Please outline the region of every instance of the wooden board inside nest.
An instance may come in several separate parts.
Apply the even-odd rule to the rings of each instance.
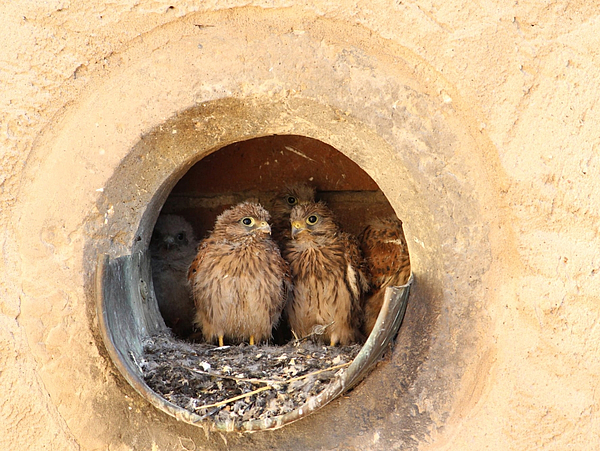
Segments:
[[[194,344],[178,341],[166,335],[158,335],[145,340],[143,359],[139,364],[145,381],[150,388],[170,402],[200,416],[202,420],[211,419],[216,423],[226,424],[238,430],[244,421],[263,420],[286,414],[304,405],[309,399],[324,391],[333,379],[341,377],[361,349],[360,345],[334,347],[319,345],[309,341],[281,346],[250,346],[245,344],[220,347],[203,343]]]

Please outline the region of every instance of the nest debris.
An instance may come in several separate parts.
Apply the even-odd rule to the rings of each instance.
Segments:
[[[246,344],[218,347],[210,344],[183,342],[165,334],[151,337],[145,340],[143,359],[138,362],[147,385],[166,400],[206,419],[211,419],[217,423],[234,423],[238,428],[245,421],[270,418],[290,412],[302,406],[311,397],[318,395],[338,376],[342,374],[360,351],[361,345],[329,347],[309,340],[297,341],[281,346],[262,345],[250,346]]]

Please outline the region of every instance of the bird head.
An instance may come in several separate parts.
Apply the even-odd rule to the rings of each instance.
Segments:
[[[297,206],[293,208],[290,216],[291,230],[291,235],[293,239],[298,239],[302,236],[309,236],[316,237],[326,235],[335,234],[338,229],[333,219],[333,215],[323,202],[309,202]]]
[[[162,236],[162,243],[164,247],[169,250],[173,248],[186,245],[189,242],[186,231],[183,230],[178,232],[174,235],[166,235]]]
[[[314,202],[315,194],[315,189],[309,185],[301,184],[295,184],[287,187],[282,196],[286,204],[290,210],[297,205],[309,204],[308,203]]]
[[[288,216],[293,207],[307,203],[314,202],[315,194],[315,189],[309,185],[301,184],[292,184],[294,185],[289,185],[276,196],[273,202],[273,213],[275,218],[281,217],[282,219],[285,215],[285,220],[287,223]]]
[[[220,234],[234,240],[252,235],[256,237],[267,236],[271,234],[271,228],[269,224],[270,216],[268,212],[261,205],[251,202],[243,202],[223,212],[216,220],[214,232]]]
[[[244,216],[239,222],[246,230],[248,232],[256,232],[260,233],[271,234],[271,228],[266,220],[259,220],[254,217],[250,216]]]
[[[314,226],[318,223],[320,219],[320,215],[316,214],[310,214],[306,217],[301,220],[297,220],[291,221],[292,228],[291,233],[293,239],[295,239],[300,233],[305,232],[312,232]]]
[[[151,240],[150,248],[154,256],[162,253],[167,253],[171,254],[190,249],[195,248],[195,239],[192,227],[183,217],[176,215],[160,215],[156,223]]]

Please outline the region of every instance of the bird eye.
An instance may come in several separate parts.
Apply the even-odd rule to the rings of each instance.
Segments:
[[[296,197],[292,196],[288,196],[290,197],[287,197],[287,203],[290,205],[294,205],[298,202]]]
[[[312,225],[316,224],[318,221],[318,216],[314,215],[310,215],[306,220],[307,224]]]
[[[181,232],[176,236],[176,237],[178,241],[183,241],[185,238],[185,233]]]
[[[255,221],[254,218],[250,217],[243,217],[240,222],[244,225],[249,227],[254,225]]]

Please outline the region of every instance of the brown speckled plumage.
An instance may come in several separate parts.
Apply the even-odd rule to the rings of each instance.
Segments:
[[[286,245],[284,256],[289,263],[294,285],[294,299],[287,305],[287,313],[292,329],[297,336],[302,337],[310,334],[316,325],[329,325],[321,337],[332,345],[339,343],[345,345],[355,341],[359,338],[360,308],[360,299],[364,288],[364,277],[361,271],[360,251],[357,243],[351,235],[339,231],[331,212],[323,202],[301,204],[293,208],[290,217],[292,238]],[[311,223],[315,217],[317,222]]]
[[[270,236],[269,213],[257,203],[244,202],[222,213],[217,219],[212,233],[200,243],[196,258],[190,267],[188,276],[192,285],[193,295],[197,310],[196,321],[207,341],[214,341],[217,337],[221,343],[225,336],[234,341],[253,340],[259,342],[270,339],[273,327],[279,319],[290,285],[287,263],[283,259],[277,246]],[[251,225],[242,222],[251,217]]]
[[[365,315],[364,330],[367,335],[371,333],[382,305],[386,287],[403,285],[408,281],[410,274],[410,261],[407,246],[402,227],[402,222],[394,216],[390,217],[380,218],[373,221],[366,227],[360,237],[361,247],[370,278],[371,290],[365,302]]]
[[[303,184],[294,184],[288,186],[278,194],[273,201],[273,206],[271,210],[272,217],[273,238],[282,248],[287,241],[291,239],[290,230],[290,214],[294,206],[314,202],[315,198],[315,189],[309,185]]]
[[[157,299],[160,311],[166,324],[176,334],[181,337],[186,337],[193,332],[193,319],[195,312],[194,305],[191,295],[191,289],[187,279],[187,270],[196,253],[196,243],[192,227],[183,217],[176,215],[161,215],[158,219],[155,226],[150,244],[150,250],[154,289]]]

